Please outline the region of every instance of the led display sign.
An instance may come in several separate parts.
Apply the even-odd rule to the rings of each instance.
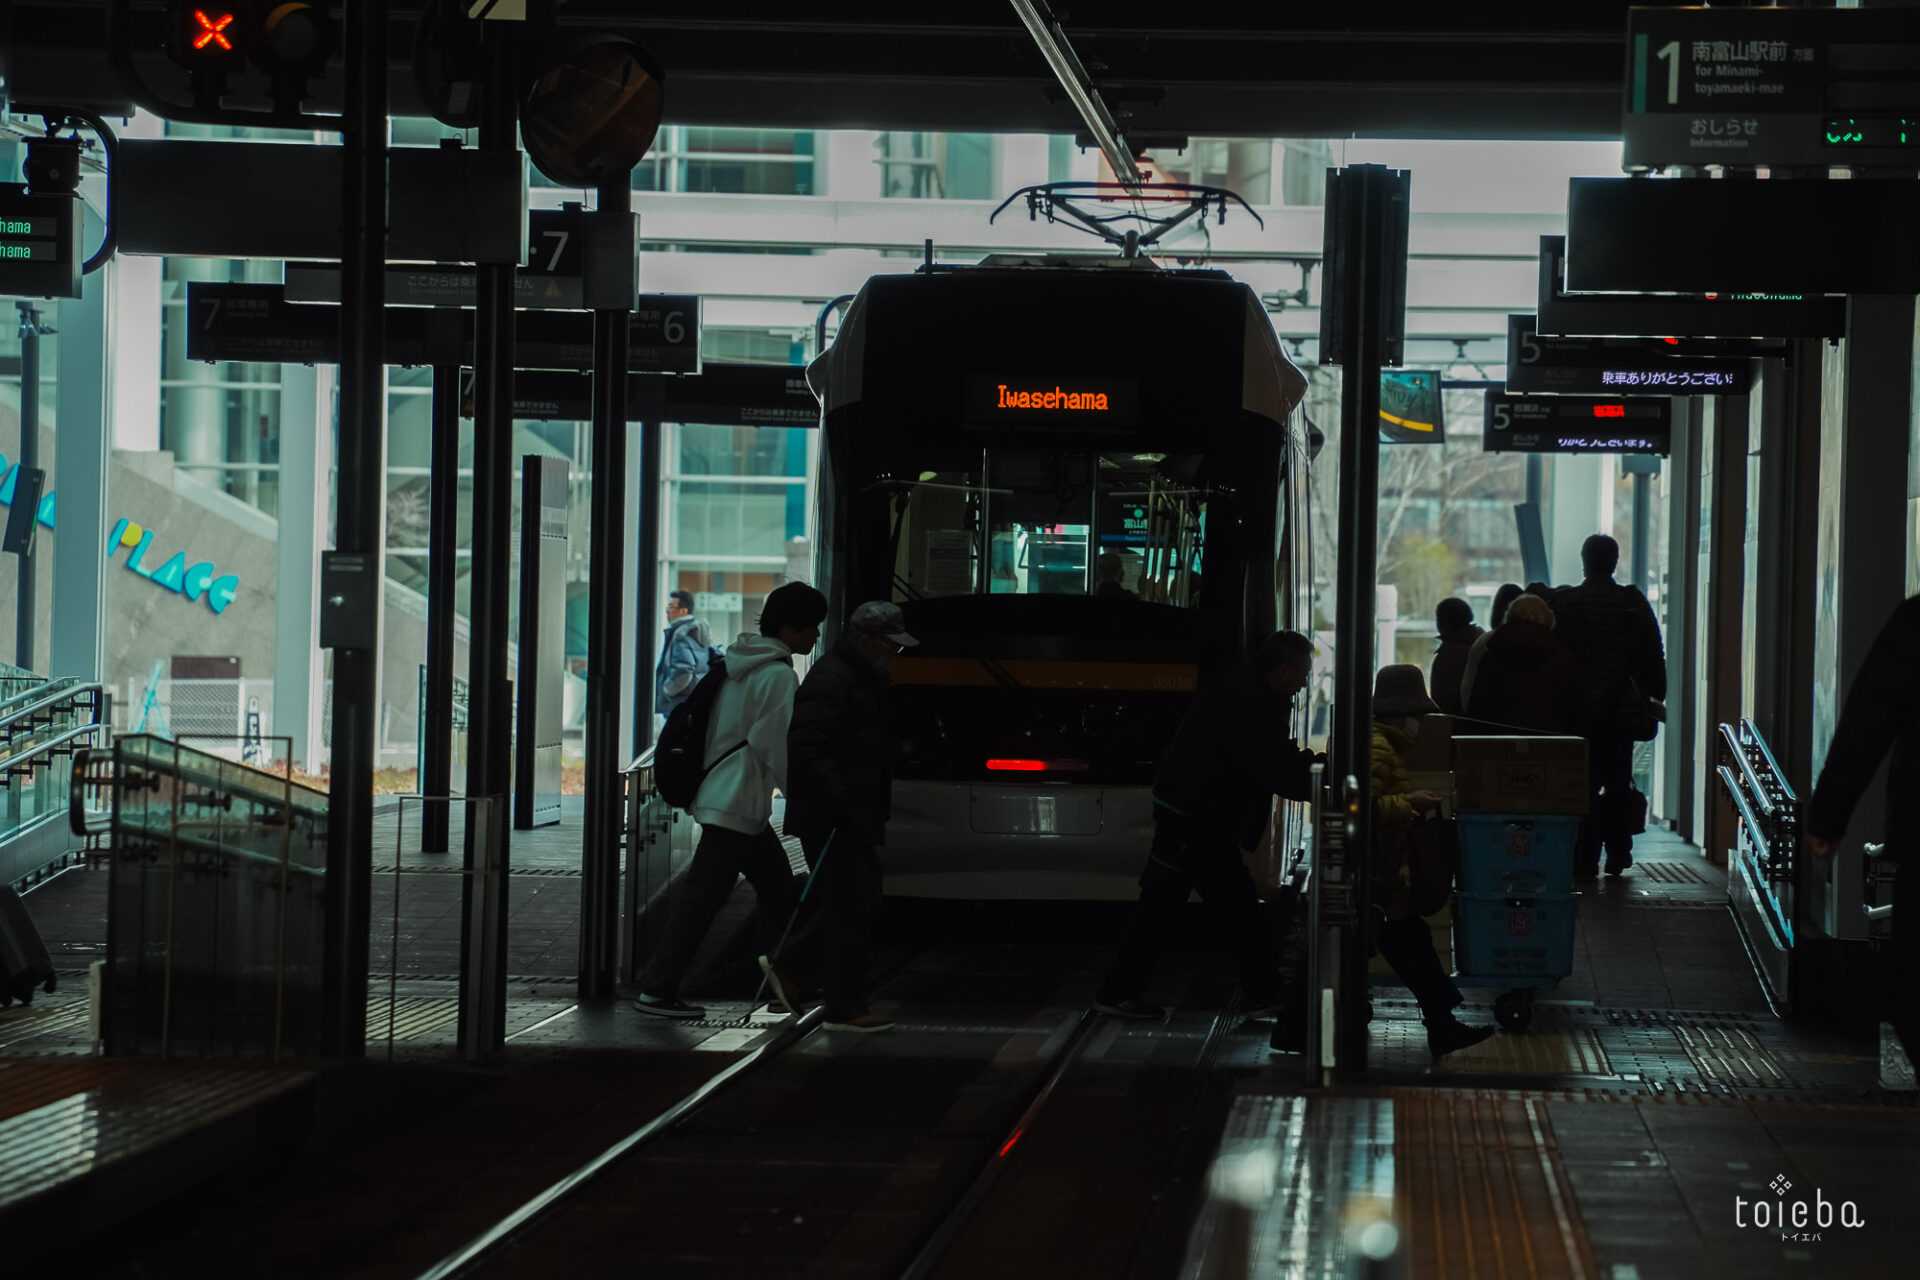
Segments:
[[[1657,338],[1634,339],[1542,336],[1535,331],[1535,318],[1529,315],[1509,315],[1507,342],[1507,388],[1514,391],[1565,394],[1616,394],[1625,391],[1678,395],[1746,395],[1754,379],[1752,359],[1744,356],[1708,356],[1681,353],[1681,343]]]
[[[970,423],[988,425],[1007,423],[1042,426],[1064,424],[1131,426],[1136,420],[1138,384],[1134,380],[1103,377],[1020,376],[988,375],[969,379],[965,418]]]
[[[79,298],[81,268],[83,261],[78,197],[68,193],[29,194],[21,184],[0,184],[0,295],[54,298]]]
[[[1628,8],[1628,74],[1623,128],[1624,162],[1629,169],[1674,166],[1910,165],[1920,142],[1920,33],[1908,8],[1718,7]]]
[[[1527,396],[1492,391],[1486,394],[1483,450],[1490,452],[1567,453],[1635,453],[1664,455],[1670,452],[1672,401],[1663,397],[1619,399],[1564,395]]]

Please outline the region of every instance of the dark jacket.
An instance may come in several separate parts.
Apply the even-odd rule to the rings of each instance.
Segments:
[[[1476,625],[1472,625],[1441,638],[1429,672],[1429,691],[1442,713],[1459,716],[1465,709],[1462,693],[1462,681],[1471,647],[1484,631]]]
[[[1310,799],[1312,753],[1296,746],[1290,736],[1291,702],[1274,694],[1258,669],[1249,662],[1202,690],[1179,724],[1156,777],[1153,792],[1156,802],[1217,832],[1232,833],[1245,849],[1252,847],[1270,811],[1273,795],[1301,801]]]
[[[1553,629],[1531,622],[1511,618],[1491,632],[1474,683],[1468,715],[1480,720],[1555,733],[1576,733],[1580,724],[1582,683],[1580,670],[1572,654],[1558,640]]]
[[[1646,696],[1664,700],[1667,687],[1665,657],[1658,624],[1647,599],[1635,586],[1618,584],[1609,578],[1589,578],[1580,585],[1554,592],[1550,603],[1557,620],[1556,634],[1563,645],[1571,651],[1581,673],[1582,688],[1593,708],[1611,708],[1624,698],[1626,681],[1631,678]]]
[[[1901,604],[1876,638],[1848,693],[1805,819],[1806,833],[1828,839],[1841,838],[1882,757],[1892,750],[1884,837],[1893,853],[1913,859],[1920,836],[1920,596]],[[1882,833],[1861,833],[1870,841]]]
[[[788,784],[784,824],[787,834],[804,839],[820,839],[837,830],[839,840],[880,845],[890,813],[891,779],[890,680],[863,657],[850,638],[843,636],[829,653],[813,664],[799,687],[788,736]]]

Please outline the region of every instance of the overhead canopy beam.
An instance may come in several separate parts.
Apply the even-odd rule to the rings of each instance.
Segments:
[[[1089,75],[1061,29],[1042,0],[1010,0],[1014,8],[1121,184],[1137,189],[1144,181],[1130,148],[1125,145],[1112,114],[1095,90]]]

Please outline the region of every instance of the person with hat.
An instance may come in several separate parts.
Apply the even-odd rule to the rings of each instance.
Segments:
[[[871,601],[857,607],[830,652],[812,665],[800,687],[789,732],[785,832],[799,840],[820,897],[827,1030],[873,1032],[890,1028],[890,1020],[869,1010],[864,995],[872,930],[882,902],[883,886],[878,847],[884,843],[891,798],[890,669],[899,652],[919,642],[906,631],[902,609],[889,602]],[[782,983],[784,971],[763,957],[770,981]]]
[[[1373,848],[1370,860],[1376,947],[1420,1005],[1430,1050],[1435,1058],[1489,1038],[1495,1029],[1462,1024],[1452,1012],[1465,1001],[1438,957],[1427,922],[1414,911],[1408,863],[1411,830],[1415,822],[1439,814],[1441,798],[1431,791],[1413,788],[1403,757],[1420,730],[1420,717],[1440,710],[1428,695],[1419,666],[1396,663],[1378,671],[1372,705],[1371,788],[1374,803]]]

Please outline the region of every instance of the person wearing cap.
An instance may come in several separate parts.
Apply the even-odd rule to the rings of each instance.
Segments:
[[[785,831],[799,840],[820,896],[826,1028],[838,1031],[870,1032],[888,1029],[892,1022],[867,1008],[865,990],[871,933],[882,902],[883,883],[878,848],[884,841],[891,799],[890,669],[899,652],[919,642],[906,631],[903,613],[897,605],[873,600],[857,607],[830,652],[812,665],[800,687],[789,733]]]
[[[1374,805],[1373,846],[1370,862],[1373,895],[1374,945],[1420,1004],[1431,1053],[1437,1057],[1489,1038],[1494,1028],[1462,1024],[1453,1013],[1465,1000],[1439,960],[1427,922],[1414,911],[1407,866],[1412,824],[1439,814],[1441,798],[1431,791],[1413,788],[1403,757],[1420,730],[1420,717],[1440,710],[1428,695],[1419,666],[1396,663],[1378,671],[1372,705],[1371,788]]]

